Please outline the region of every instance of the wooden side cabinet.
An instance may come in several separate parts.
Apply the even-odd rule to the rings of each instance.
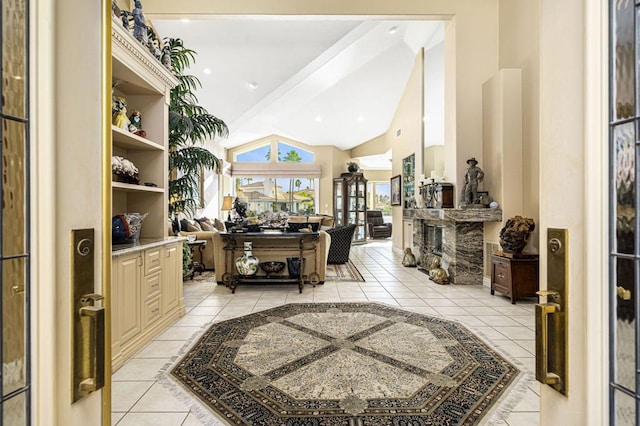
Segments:
[[[491,296],[497,291],[510,297],[512,305],[516,303],[517,298],[522,297],[535,297],[539,287],[539,262],[538,255],[522,255],[522,257],[509,257],[498,254],[492,254],[491,277]]]

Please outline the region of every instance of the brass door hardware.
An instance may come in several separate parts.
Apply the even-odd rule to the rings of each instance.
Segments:
[[[536,344],[536,379],[542,383],[550,386],[566,396],[568,391],[567,380],[568,375],[567,366],[567,359],[568,355],[567,344],[568,340],[567,329],[568,320],[567,313],[568,255],[567,251],[568,233],[566,229],[549,228],[547,238],[548,249],[547,266],[547,289],[536,292],[540,297],[544,297],[547,301],[535,304]]]
[[[21,294],[25,292],[25,286],[21,284],[19,285],[15,285],[11,287],[11,290],[12,294],[16,295]]]
[[[621,286],[617,286],[616,290],[617,294],[617,296],[623,300],[627,301],[631,300],[631,291]]]
[[[72,264],[71,272],[73,291],[73,306],[72,310],[73,320],[73,380],[72,401],[75,402],[104,386],[105,348],[105,314],[104,307],[97,305],[103,299],[102,295],[94,293],[94,229],[84,229],[82,230],[72,230]]]

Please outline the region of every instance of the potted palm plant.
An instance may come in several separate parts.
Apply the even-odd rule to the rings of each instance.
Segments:
[[[216,173],[220,173],[221,161],[212,152],[202,146],[205,141],[228,136],[228,129],[225,122],[211,114],[203,107],[199,105],[195,91],[202,85],[198,78],[184,73],[195,61],[196,52],[185,47],[181,39],[164,38],[164,55],[170,55],[172,71],[180,83],[171,90],[169,109],[169,215],[174,218],[180,213],[193,214],[198,206],[199,198],[199,175],[202,170],[212,170]]]
[[[181,39],[165,38],[162,62],[168,64],[170,57],[171,70],[180,83],[170,91],[169,118],[169,148],[168,152],[169,176],[168,180],[169,198],[168,208],[170,217],[174,218],[175,228],[179,229],[177,217],[179,213],[194,214],[199,202],[199,173],[210,170],[220,173],[221,162],[214,154],[202,146],[206,140],[228,136],[228,128],[223,121],[211,114],[203,107],[199,105],[195,90],[202,85],[196,76],[185,74],[185,70],[195,61],[196,52],[185,47]],[[183,276],[193,276],[190,250],[184,244],[183,257]]]

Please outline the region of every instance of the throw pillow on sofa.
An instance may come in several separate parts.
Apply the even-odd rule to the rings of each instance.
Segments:
[[[205,221],[201,221],[200,223],[199,221],[200,227],[201,227],[203,231],[212,231],[215,229],[209,222]]]
[[[214,220],[214,227],[219,231],[223,232],[226,230],[223,222],[216,218]]]
[[[193,232],[198,232],[202,231],[200,224],[196,221],[192,219],[182,219],[180,222],[182,231]]]
[[[301,230],[299,229],[307,228],[311,227],[312,232],[317,232],[319,228],[320,224],[319,222],[292,222],[288,223],[288,231],[291,232],[298,232]]]

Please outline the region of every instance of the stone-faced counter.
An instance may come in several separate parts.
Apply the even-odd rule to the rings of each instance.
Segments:
[[[432,260],[436,256],[441,258],[442,267],[448,271],[450,283],[481,285],[483,276],[483,222],[498,222],[502,220],[502,213],[501,209],[479,208],[477,209],[404,209],[404,218],[413,218],[413,251],[416,255],[419,269],[428,270]]]

